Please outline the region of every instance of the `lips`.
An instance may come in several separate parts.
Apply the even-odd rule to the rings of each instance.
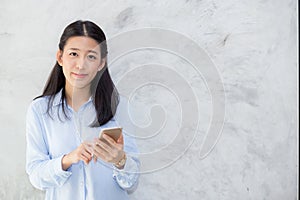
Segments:
[[[86,77],[88,75],[86,74],[81,74],[72,72],[71,75],[72,73],[72,77],[73,75],[76,79],[77,78],[81,79]]]

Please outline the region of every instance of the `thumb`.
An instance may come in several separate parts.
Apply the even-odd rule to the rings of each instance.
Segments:
[[[124,144],[124,141],[123,134],[121,134],[117,141],[118,144]]]

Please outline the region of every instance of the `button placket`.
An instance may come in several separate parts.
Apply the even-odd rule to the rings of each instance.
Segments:
[[[74,112],[74,118],[75,130],[77,137],[77,141],[78,139],[79,143],[83,142],[81,141],[80,128],[81,125],[80,124],[80,119],[78,113]]]

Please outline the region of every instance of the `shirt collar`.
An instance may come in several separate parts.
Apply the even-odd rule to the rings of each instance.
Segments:
[[[62,93],[62,88],[55,96],[53,102],[52,107],[53,105],[53,107],[61,104],[62,103],[61,99]]]

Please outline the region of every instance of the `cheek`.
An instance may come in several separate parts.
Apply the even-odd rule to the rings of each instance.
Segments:
[[[76,59],[74,59],[70,58],[67,54],[64,54],[62,57],[63,66],[67,69],[72,69],[70,68],[76,67]]]
[[[69,76],[70,69],[64,65],[62,68],[63,72],[64,75],[67,80]]]
[[[76,67],[76,62],[73,60],[67,60],[69,59],[65,60],[64,65],[66,68],[70,69]]]
[[[63,63],[62,70],[63,68],[63,72],[65,76],[66,77],[70,75],[68,74],[72,71],[75,71],[73,70],[76,66],[76,63],[75,62],[71,60],[65,59]]]
[[[101,63],[96,62],[98,63],[94,62],[96,63],[90,63],[89,65],[89,69],[91,69],[91,71],[96,72],[98,71],[100,64]]]
[[[91,75],[91,78],[94,79],[97,74],[99,70],[99,65],[93,65],[89,67],[90,70],[89,71]]]

